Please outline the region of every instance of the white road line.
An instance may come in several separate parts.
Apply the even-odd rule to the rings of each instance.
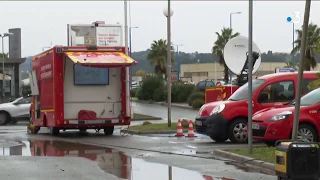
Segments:
[[[179,142],[169,141],[168,142],[168,143],[177,144]]]
[[[197,147],[188,145],[186,147],[192,148],[193,149],[197,149]]]

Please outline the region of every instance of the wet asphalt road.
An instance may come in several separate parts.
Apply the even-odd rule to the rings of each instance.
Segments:
[[[1,158],[0,168],[2,168],[0,175],[6,179],[20,179],[26,176],[20,173],[12,173],[20,168],[26,174],[31,176],[23,179],[87,179],[119,179],[142,180],[167,180],[170,172],[172,176],[172,180],[217,180],[218,177],[226,177],[231,179],[244,180],[276,180],[275,176],[266,175],[258,173],[246,172],[231,165],[226,165],[227,160],[216,159],[211,153],[214,148],[226,147],[231,148],[240,146],[229,143],[218,144],[205,137],[200,136],[192,139],[171,137],[153,137],[135,136],[120,134],[120,129],[117,128],[113,136],[107,137],[102,134],[91,131],[87,133],[80,133],[76,131],[62,132],[59,137],[53,137],[49,135],[47,129],[43,129],[36,135],[28,135],[26,132],[26,126],[17,125],[13,126],[4,126],[0,127],[0,152]],[[39,167],[46,168],[42,171],[39,171]],[[30,156],[47,156],[45,157],[32,157]]]

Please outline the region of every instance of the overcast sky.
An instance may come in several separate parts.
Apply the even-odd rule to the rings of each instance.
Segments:
[[[42,47],[53,45],[66,45],[67,41],[67,24],[74,24],[79,23],[83,24],[90,23],[97,20],[102,20],[112,24],[119,22],[124,25],[124,14],[123,1],[96,1],[78,2],[74,1],[70,2],[61,1],[49,2],[32,1],[20,2],[17,1],[9,2],[0,1],[0,5],[1,9],[0,14],[1,20],[0,33],[7,32],[9,28],[22,28],[22,56],[29,56],[34,55],[42,51]],[[229,28],[229,13],[240,11],[243,13],[238,15],[233,15],[232,25],[233,29],[244,36],[248,36],[248,1],[172,1],[172,7],[175,13],[172,17],[172,42],[178,44],[183,44],[180,51],[191,52],[211,52],[212,45],[216,38],[215,32],[220,31],[224,26]],[[292,24],[286,21],[287,16],[294,16],[293,12],[297,11],[301,13],[301,22],[296,24],[296,28],[301,28],[304,10],[304,1],[259,1],[254,3],[254,23],[253,38],[256,43],[263,52],[270,50],[274,52],[289,52],[292,48]],[[153,40],[157,40],[162,38],[166,39],[166,19],[163,13],[163,9],[167,6],[167,1],[130,1],[131,11],[131,18],[132,26],[139,26],[139,29],[133,29],[132,38],[132,47],[133,51],[147,50],[150,46]],[[320,25],[320,1],[312,1],[310,21]],[[8,41],[5,39],[5,51],[8,52]]]

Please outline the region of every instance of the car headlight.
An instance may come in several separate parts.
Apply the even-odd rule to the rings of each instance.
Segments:
[[[276,121],[283,120],[289,118],[292,114],[292,112],[290,111],[286,111],[282,112],[274,116],[270,119],[268,120],[271,121]]]
[[[211,111],[210,116],[213,114],[219,113],[223,111],[225,107],[225,104],[221,104],[217,106],[212,110],[212,113]]]
[[[204,109],[205,109],[206,105],[204,104],[199,110],[198,116],[201,116]]]

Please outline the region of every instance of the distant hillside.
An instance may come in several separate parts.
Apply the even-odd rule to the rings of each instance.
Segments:
[[[218,58],[210,53],[197,53],[199,52],[191,53],[179,52],[179,55],[173,59],[178,59],[181,65],[182,64],[206,63],[209,63],[218,62]],[[150,50],[149,49],[145,51],[133,52],[132,55],[133,59],[137,60],[138,64],[132,68],[134,72],[138,70],[143,70],[147,72],[153,72],[153,67],[151,67],[149,61],[147,60],[147,56]],[[292,59],[291,55],[290,55],[286,53],[274,53],[271,51],[266,52],[268,53],[263,53],[261,54],[262,62],[284,62],[291,61]],[[20,65],[20,70],[23,71],[30,71],[31,69],[31,65],[32,57],[27,57],[26,61]],[[296,62],[297,61],[300,55],[296,55],[294,58]],[[320,56],[316,57],[318,64],[320,61]]]
[[[27,57],[25,62],[21,64],[20,65],[20,71],[30,71],[32,66],[31,65],[32,61],[32,57],[30,56],[31,57]]]

